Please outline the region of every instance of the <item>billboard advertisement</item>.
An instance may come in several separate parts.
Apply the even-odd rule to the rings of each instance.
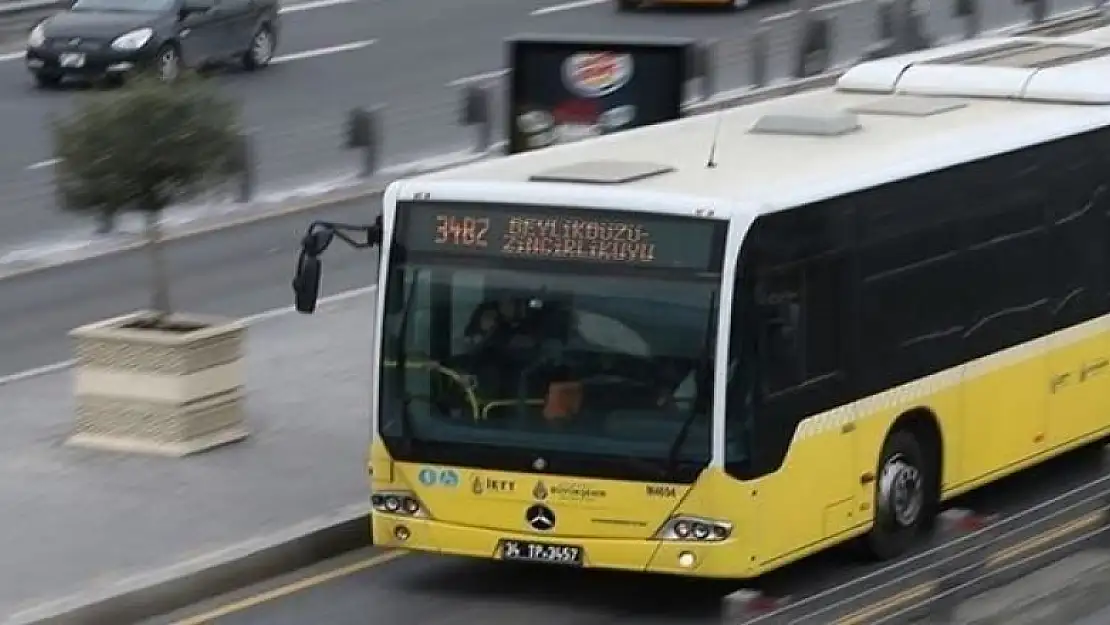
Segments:
[[[564,38],[553,36],[521,36],[508,40],[510,83],[508,98],[508,152],[512,154],[680,118],[689,70],[689,60],[695,42],[686,39],[639,40],[592,38]]]

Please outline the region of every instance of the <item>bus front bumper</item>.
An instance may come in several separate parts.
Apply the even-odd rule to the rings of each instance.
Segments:
[[[731,540],[715,543],[676,542],[632,539],[550,537],[457,525],[430,520],[374,513],[372,523],[374,546],[496,560],[502,560],[501,546],[504,541],[538,542],[553,545],[579,547],[582,553],[581,567],[731,579],[745,577],[745,571],[738,570],[736,554]]]

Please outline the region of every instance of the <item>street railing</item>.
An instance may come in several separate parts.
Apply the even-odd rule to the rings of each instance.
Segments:
[[[811,0],[793,0],[783,13],[753,23],[738,19],[735,36],[700,42],[693,68],[697,78],[691,82],[685,114],[696,114],[715,107],[768,98],[798,90],[831,84],[838,72],[862,60],[1002,31],[1058,34],[1102,25],[1105,0],[840,0],[824,4]],[[222,201],[245,203],[265,200],[275,192],[329,180],[338,185],[380,180],[475,159],[495,157],[503,153],[506,73],[487,78],[428,87],[418,94],[405,93],[406,107],[391,107],[388,101],[322,104],[310,123],[277,129],[246,128],[244,154],[249,155],[241,180],[219,194]],[[55,229],[66,219],[55,207],[52,166],[47,163],[0,178],[10,228],[5,236],[20,239]],[[368,135],[352,132],[361,126],[373,130]]]

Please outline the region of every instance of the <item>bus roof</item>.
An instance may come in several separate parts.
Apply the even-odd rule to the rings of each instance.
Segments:
[[[595,185],[714,198],[769,212],[855,191],[1110,124],[1110,28],[1066,38],[1011,37],[974,40],[910,54],[862,63],[847,71],[834,86],[740,106],[670,122],[469,165],[420,177],[419,181],[512,182],[544,181]],[[715,168],[706,166],[716,136]]]

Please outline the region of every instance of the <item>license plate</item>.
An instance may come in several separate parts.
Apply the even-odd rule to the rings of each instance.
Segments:
[[[85,55],[80,53],[62,53],[59,57],[59,63],[62,67],[75,68],[82,68],[85,64]]]
[[[580,566],[583,562],[583,549],[577,546],[561,545],[513,540],[502,540],[500,544],[500,552],[502,560],[547,563],[574,566]]]

